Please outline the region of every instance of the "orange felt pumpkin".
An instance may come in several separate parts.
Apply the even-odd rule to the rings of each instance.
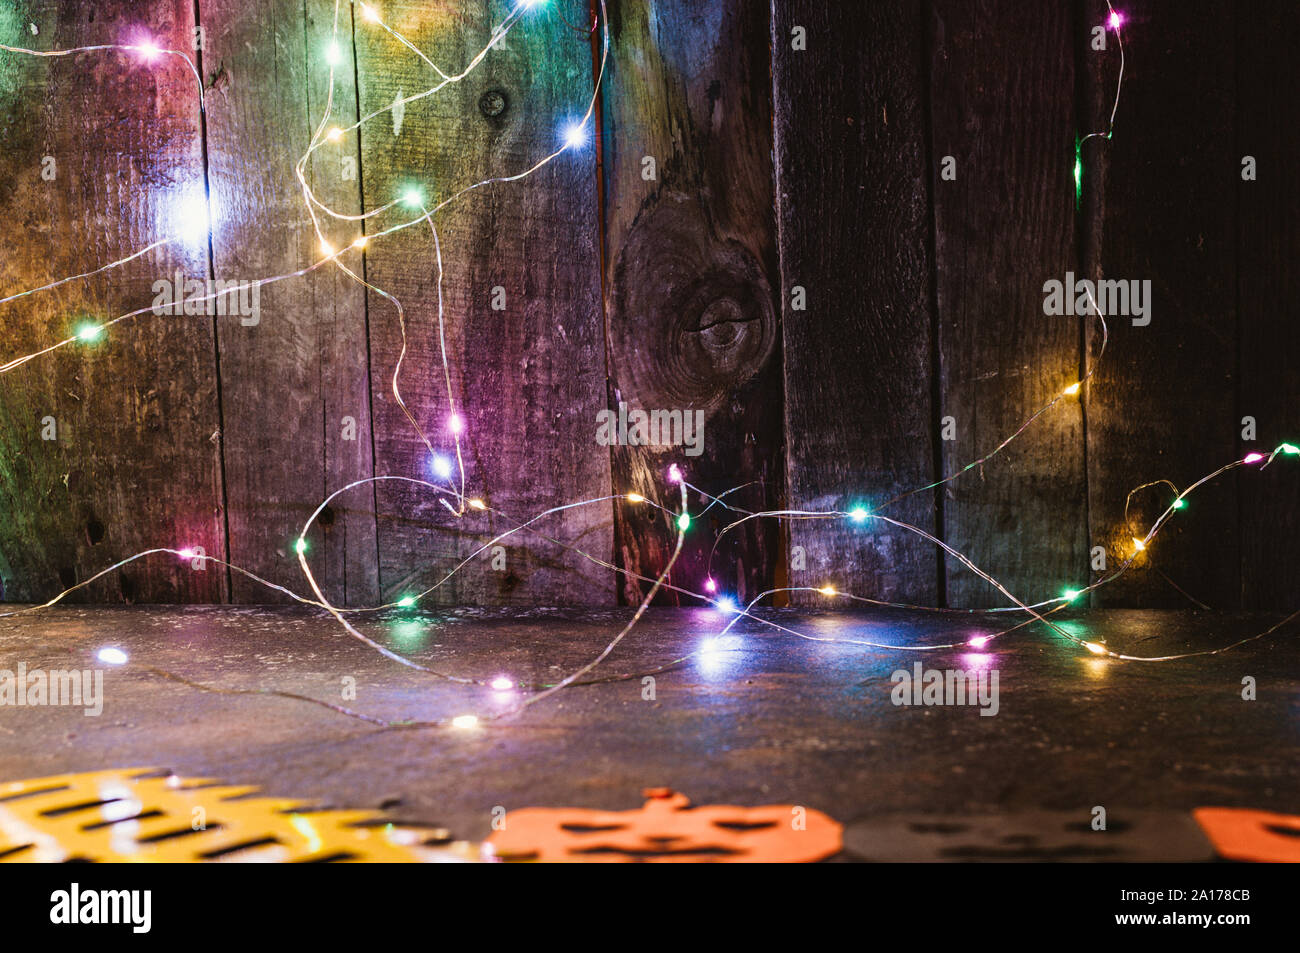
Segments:
[[[1192,813],[1221,856],[1230,860],[1270,863],[1300,863],[1300,816],[1245,809],[1225,808],[1198,808]]]
[[[716,806],[690,807],[690,798],[664,788],[643,791],[648,800],[642,808],[626,811],[604,811],[575,808],[528,808],[506,814],[503,829],[492,834],[486,846],[501,860],[597,862],[811,862],[831,856],[840,850],[842,826],[826,815],[813,809],[788,805],[768,805],[757,807]]]

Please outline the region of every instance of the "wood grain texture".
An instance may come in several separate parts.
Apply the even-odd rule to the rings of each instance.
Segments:
[[[675,512],[681,507],[679,492],[666,479],[667,468],[675,462],[693,485],[749,512],[776,509],[781,498],[781,383],[776,302],[777,249],[774,207],[767,13],[761,5],[735,0],[702,5],[685,0],[615,0],[609,7],[613,52],[603,89],[604,222],[611,410],[702,412],[703,441],[693,446],[616,446],[611,450],[616,491],[637,492]],[[718,539],[721,530],[741,515],[716,506],[694,523],[671,581],[699,593],[711,571],[720,589],[746,601],[773,587],[778,562],[779,523],[754,520]],[[669,514],[640,504],[619,503],[616,542],[621,566],[644,577],[656,577],[671,554],[677,530]],[[625,602],[637,603],[650,584],[625,577],[620,594]],[[710,502],[691,493],[690,510],[698,515]],[[665,592],[660,601],[677,603],[677,594]]]
[[[1104,189],[1100,267],[1104,278],[1152,281],[1150,324],[1140,328],[1121,316],[1111,319],[1111,344],[1087,393],[1091,544],[1106,546],[1111,563],[1134,554],[1133,542],[1170,503],[1173,491],[1158,486],[1138,493],[1125,520],[1126,495],[1137,485],[1165,478],[1182,487],[1233,459],[1237,449],[1235,358],[1238,340],[1235,308],[1237,226],[1233,196],[1240,178],[1233,144],[1235,51],[1233,10],[1221,3],[1196,0],[1174,4],[1143,0],[1128,5],[1127,72],[1114,135],[1083,158],[1102,178],[1091,186]],[[1100,606],[1176,607],[1189,605],[1189,597],[1220,610],[1240,603],[1240,563],[1235,478],[1231,474],[1202,489],[1126,575],[1093,594]],[[1113,94],[1118,57],[1108,54],[1087,59],[1093,82]],[[1093,22],[1103,21],[1105,4],[1093,4]],[[1105,115],[1091,117],[1091,128],[1104,128]],[[1099,336],[1090,338],[1090,360],[1095,360]]]
[[[1241,452],[1269,452],[1283,442],[1300,443],[1300,285],[1295,266],[1300,257],[1300,229],[1296,215],[1300,200],[1294,166],[1300,153],[1300,101],[1293,93],[1300,26],[1293,3],[1263,3],[1236,20],[1238,69],[1235,169],[1223,173],[1239,192],[1238,304],[1241,339],[1239,365],[1240,395],[1239,416],[1254,416],[1258,425],[1257,439],[1240,443]],[[1282,457],[1262,473],[1240,474],[1243,607],[1297,610],[1300,606],[1300,469],[1295,458]],[[1241,179],[1241,159],[1252,155],[1257,163],[1257,179],[1248,182]]]
[[[1074,126],[1073,17],[1068,4],[1022,5],[1005,0],[932,0],[929,26],[937,291],[940,326],[940,417],[951,418],[953,440],[941,439],[945,477],[986,455],[1079,377],[1080,318],[1044,314],[1044,283],[1075,270],[1073,157]],[[1048,411],[1001,453],[945,485],[944,538],[1023,601],[1037,602],[1079,583],[1087,569],[1083,418],[1078,400],[1064,400]],[[946,559],[948,604],[961,607],[1006,606],[1006,598],[950,556]],[[946,156],[955,160],[953,181],[938,174]]]
[[[790,506],[809,510],[846,510],[859,503],[870,507],[934,480],[931,386],[932,308],[921,7],[916,1],[832,6],[810,0],[776,0],[772,25],[779,192],[787,458]],[[791,572],[791,585],[818,586],[827,583],[873,598],[934,604],[938,596],[935,547],[906,531],[823,521],[797,521],[788,526],[792,558],[806,553],[806,570]],[[932,533],[937,529],[932,491],[911,495],[883,512]],[[793,288],[806,289],[807,311],[791,311]],[[794,51],[792,29],[806,29],[807,50]]]
[[[311,513],[333,490],[373,474],[365,289],[337,268],[327,267],[303,277],[262,286],[258,314],[218,316],[228,513],[232,561],[282,586],[307,591],[292,544]],[[245,281],[295,272],[323,258],[294,169],[323,116],[330,90],[326,48],[332,37],[333,0],[270,0],[251,5],[237,0],[202,0],[200,11],[207,38],[203,64],[210,79],[207,131],[212,192],[218,213],[213,252],[216,278]],[[376,604],[378,584],[373,487],[366,486],[334,501],[308,536],[313,571],[331,602],[356,605]],[[318,150],[305,174],[318,199],[341,214],[356,215],[361,206],[358,142],[355,132]],[[350,11],[345,4],[338,40],[344,59],[336,71],[330,125],[349,127],[357,118]],[[236,602],[282,602],[275,592],[236,573],[232,590]],[[326,235],[342,248],[360,233],[357,223],[340,223],[322,214]]]
[[[98,343],[73,345],[0,376],[0,574],[6,600],[46,599],[130,554],[156,546],[202,546],[211,555],[224,556],[213,330],[210,318],[143,315],[114,326]],[[203,194],[198,97],[194,76],[179,61],[164,56],[150,66],[134,55],[110,50],[44,60],[0,52],[0,216],[7,222],[0,259],[0,297],[99,267],[178,231],[182,198]],[[177,243],[104,275],[72,283],[0,307],[0,363],[63,339],[82,326],[152,305],[153,283],[178,267],[203,275],[207,250]],[[0,18],[0,40],[42,50],[108,43],[136,43],[151,35],[161,47],[188,49],[194,20],[188,0],[109,1],[86,5],[51,2],[7,4]],[[103,602],[218,601],[225,595],[224,574],[198,571],[161,554],[132,564],[77,593],[73,598]],[[42,421],[56,421],[58,440],[42,440]],[[55,162],[53,180],[40,175],[46,155]]]
[[[465,420],[464,454],[468,492],[505,515],[452,516],[432,492],[381,483],[378,494],[382,589],[386,598],[430,585],[492,537],[553,506],[609,496],[609,452],[595,443],[596,414],[605,403],[605,371],[600,303],[595,149],[588,147],[566,153],[525,180],[485,187],[463,198],[435,218],[443,250],[446,336],[453,391]],[[465,80],[405,106],[399,121],[392,111],[364,126],[361,139],[366,208],[382,207],[413,186],[432,204],[488,177],[518,174],[558,147],[565,122],[581,116],[591,97],[593,78],[588,34],[584,1],[566,0],[529,13]],[[378,240],[366,250],[366,275],[371,282],[401,299],[407,309],[409,346],[400,383],[404,398],[437,448],[452,455],[448,401],[438,346],[436,261],[427,224]],[[431,597],[442,603],[608,604],[614,600],[614,574],[537,534],[520,533],[504,542],[503,563],[490,550],[477,557]],[[395,309],[382,296],[369,295],[376,472],[431,479],[430,456],[395,401],[389,385],[402,347]],[[407,2],[384,4],[384,16],[449,73],[462,71],[487,43],[502,14],[501,4],[476,1],[452,6]],[[358,23],[357,50],[363,115],[433,86],[437,74],[381,32]],[[608,561],[613,551],[611,505],[606,501],[561,512],[533,525],[537,531]],[[381,228],[419,216],[404,207],[373,221]],[[496,287],[504,296],[504,311],[491,308]]]

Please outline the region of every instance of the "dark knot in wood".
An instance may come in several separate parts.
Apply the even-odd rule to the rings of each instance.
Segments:
[[[731,394],[759,371],[773,353],[777,329],[771,286],[758,259],[739,242],[722,240],[710,234],[708,226],[688,210],[689,205],[661,205],[636,225],[617,257],[613,278],[614,307],[611,328],[612,356],[622,396],[646,408],[712,410],[726,401]]]

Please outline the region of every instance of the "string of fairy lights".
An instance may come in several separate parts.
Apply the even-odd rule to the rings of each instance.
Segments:
[[[383,719],[301,694],[263,689],[234,689],[208,685],[144,664],[140,669],[203,690],[232,694],[270,694],[315,704],[384,727],[448,727],[466,729],[514,714],[569,687],[641,677],[671,669],[691,659],[718,651],[718,643],[742,618],[799,639],[901,651],[983,650],[997,639],[1037,623],[1091,655],[1126,661],[1159,662],[1216,654],[1269,635],[1300,615],[1295,613],[1265,631],[1214,649],[1159,656],[1138,656],[1112,650],[1103,643],[1082,638],[1052,618],[1081,597],[1123,576],[1194,493],[1234,468],[1266,468],[1280,456],[1300,456],[1300,448],[1286,442],[1268,453],[1253,452],[1219,467],[1182,490],[1167,480],[1151,481],[1130,491],[1124,516],[1136,492],[1165,488],[1172,498],[1124,560],[1090,585],[1028,604],[964,554],[924,529],[886,515],[887,507],[913,494],[935,490],[992,459],[1057,406],[1080,396],[1102,361],[1110,337],[1106,318],[1089,288],[1088,302],[1102,332],[1099,352],[1079,380],[1069,383],[987,453],[937,481],[907,491],[870,508],[860,504],[848,510],[744,510],[727,499],[737,488],[715,495],[689,482],[678,463],[671,464],[665,475],[666,498],[680,501],[671,507],[636,493],[616,493],[560,504],[519,520],[470,493],[464,457],[465,423],[455,395],[443,291],[443,250],[436,217],[451,205],[481,189],[521,182],[566,154],[587,145],[610,50],[609,23],[603,0],[589,30],[565,23],[584,35],[601,31],[599,62],[584,112],[561,131],[558,144],[519,171],[475,181],[431,205],[417,186],[386,203],[354,215],[339,211],[320,198],[309,183],[309,162],[318,151],[337,145],[371,121],[465,80],[514,29],[525,28],[547,0],[516,0],[486,43],[459,71],[446,70],[386,20],[377,6],[357,0],[335,0],[332,31],[324,52],[329,92],[307,147],[293,168],[321,256],[304,268],[255,280],[257,287],[304,277],[331,266],[393,306],[402,340],[389,385],[395,400],[427,451],[434,480],[400,475],[380,475],[354,481],[332,492],[315,509],[297,535],[293,548],[312,595],[303,595],[226,560],[185,547],[153,547],[110,565],[46,602],[0,614],[0,618],[44,610],[134,561],[161,555],[218,566],[329,615],[352,637],[401,665],[447,681],[483,688],[514,703],[485,716],[469,714],[433,721]],[[596,657],[553,684],[524,684],[505,674],[481,679],[441,671],[397,653],[364,634],[352,621],[357,615],[416,606],[494,546],[523,533],[562,548],[605,569],[649,585],[631,617]],[[713,566],[722,538],[751,520],[843,520],[854,526],[877,524],[915,534],[939,548],[1001,594],[1009,604],[989,610],[966,610],[884,601],[840,590],[833,584],[765,589],[742,606],[718,591]],[[508,527],[464,556],[428,587],[380,606],[336,607],[324,594],[308,559],[308,534],[327,506],[346,493],[383,483],[401,484],[432,494],[458,521],[487,513]],[[412,227],[428,227],[435,266],[438,343],[446,410],[442,423],[454,449],[450,457],[440,452],[403,397],[400,384],[408,347],[406,308],[395,295],[363,278],[355,264],[369,246]],[[808,634],[754,613],[759,604],[775,595],[813,591],[834,601],[934,612],[1022,613],[1027,617],[1000,630],[944,644],[910,645]],[[674,550],[655,577],[642,575],[551,535],[542,528],[548,518],[575,508],[609,506],[618,501],[659,510],[676,528]],[[364,24],[417,58],[436,77],[430,86],[350,121],[335,117],[336,70],[345,64],[343,38],[350,6]],[[633,630],[661,589],[671,591],[715,607],[728,618],[720,632],[692,652],[643,672],[591,676]],[[734,516],[715,537],[701,593],[669,582],[693,522],[715,506]],[[154,62],[184,61],[197,83],[199,109],[205,109],[203,84],[196,62],[186,53],[145,40],[44,51],[0,44],[0,52],[44,58],[115,52]],[[99,341],[116,325],[152,312],[152,305],[79,327],[74,335],[0,364],[0,376],[63,348]],[[1081,195],[1084,142],[1112,137],[1124,79],[1123,18],[1108,0],[1107,28],[1114,34],[1120,55],[1114,100],[1105,129],[1076,139],[1075,186]],[[113,270],[182,238],[175,235],[155,240],[131,254],[91,270],[0,298],[0,306]],[[208,238],[213,219],[206,189],[188,210]],[[215,302],[238,289],[218,289],[186,297],[196,303]],[[100,650],[98,659],[109,664],[128,664],[126,653],[111,647]],[[703,512],[690,513],[691,493],[704,504]],[[398,219],[367,233],[368,224]],[[336,237],[344,227],[352,231],[346,242]]]

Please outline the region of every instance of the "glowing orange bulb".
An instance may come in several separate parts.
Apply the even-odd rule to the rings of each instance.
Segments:
[[[479,510],[486,510],[485,502],[476,498],[469,500],[469,506],[474,509]]]
[[[1091,642],[1087,642],[1083,644],[1088,650],[1094,654],[1101,655],[1107,654],[1107,649],[1103,646],[1099,644]]]
[[[352,244],[354,248],[360,249],[364,249],[368,243],[368,238],[364,235],[357,238]]]
[[[644,502],[645,498],[639,493],[632,492],[627,494],[626,497],[627,501],[631,503],[637,503]]]
[[[337,142],[341,140],[344,134],[342,129],[338,127],[332,127],[326,134],[326,138],[331,142]]]
[[[333,256],[336,252],[335,248],[326,240],[322,239],[320,246],[322,253],[327,256]]]
[[[1073,396],[1078,394],[1081,386],[1080,382],[1077,382],[1064,389],[1063,393],[1068,396]]]
[[[838,595],[836,590],[833,586],[827,585],[822,587],[818,590],[821,594],[829,596]]]
[[[1139,553],[1140,552],[1144,551],[1146,547],[1145,543],[1140,539],[1136,537],[1133,537],[1133,541],[1136,549]]]

